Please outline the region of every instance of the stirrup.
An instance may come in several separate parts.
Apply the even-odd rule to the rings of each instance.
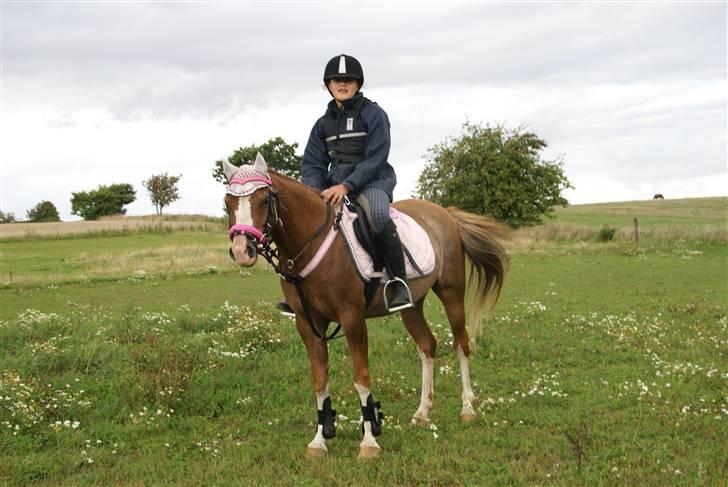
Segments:
[[[277,310],[278,309],[282,315],[291,318],[295,318],[295,313],[293,309],[284,301],[280,301],[282,302],[278,302],[275,306]]]
[[[383,297],[385,308],[389,313],[398,311],[414,307],[412,295],[408,285],[402,278],[395,277],[385,282],[383,292]],[[387,287],[394,282],[400,282],[404,287],[407,292],[408,298],[408,302],[404,304],[390,308],[387,296]]]

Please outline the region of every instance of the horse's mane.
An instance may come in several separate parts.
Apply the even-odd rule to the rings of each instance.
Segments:
[[[273,169],[269,168],[269,172],[281,178],[287,182],[294,183],[299,186],[303,189],[310,192],[318,197],[320,192],[316,189],[306,185],[300,181],[282,173]]]

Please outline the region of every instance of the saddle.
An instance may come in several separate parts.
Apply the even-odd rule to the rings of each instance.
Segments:
[[[363,208],[357,204],[351,202],[343,205],[341,212],[340,230],[349,250],[360,278],[366,283],[365,294],[368,304],[381,283],[388,281],[389,277],[383,259],[375,245],[373,235]],[[396,225],[405,255],[405,264],[408,281],[424,277],[432,273],[435,267],[435,261],[434,250],[427,234],[422,227],[409,216],[390,207],[390,216]]]

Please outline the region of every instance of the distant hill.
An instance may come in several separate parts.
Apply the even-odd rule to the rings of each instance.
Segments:
[[[50,223],[22,223],[0,224],[0,239],[11,239],[40,237],[45,238],[60,238],[81,235],[92,236],[96,234],[160,231],[199,231],[220,230],[223,224],[224,219],[201,215],[151,215],[147,216],[121,216],[107,217],[93,221],[56,222]]]
[[[698,240],[723,244],[728,242],[728,197],[674,199],[635,201],[575,205],[555,208],[555,218],[545,219],[544,224],[531,227],[524,227],[514,232],[512,241],[516,247],[529,247],[541,242],[579,242],[596,241],[600,232],[604,227],[614,228],[614,241],[632,241],[634,221],[637,217],[640,238],[641,242],[657,241],[668,242],[679,240]]]
[[[699,198],[652,200],[573,205],[564,208],[556,207],[556,218],[550,221],[562,223],[597,224],[631,224],[633,218],[638,217],[640,224],[648,225],[657,224],[728,224],[728,197],[711,197],[707,198]]]

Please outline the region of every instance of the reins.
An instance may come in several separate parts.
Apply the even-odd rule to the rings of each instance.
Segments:
[[[327,226],[331,212],[331,208],[328,204],[326,207],[326,219],[322,224],[308,240],[304,246],[294,258],[286,260],[286,266],[289,270],[294,267],[295,263],[301,256],[310,246],[317,237],[320,236],[323,231]]]

